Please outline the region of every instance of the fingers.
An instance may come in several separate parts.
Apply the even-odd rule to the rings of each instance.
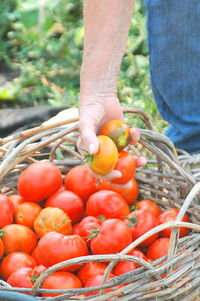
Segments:
[[[136,157],[136,168],[140,168],[146,165],[147,163],[147,162],[146,158],[142,157],[138,157],[137,159]]]
[[[133,127],[133,128],[130,129],[131,139],[131,144],[135,144],[139,141],[140,137],[140,135],[137,129]]]
[[[116,170],[114,170],[108,174],[104,176],[97,174],[92,171],[86,163],[86,166],[92,176],[98,179],[106,181],[110,181],[114,179],[119,178],[123,175],[122,174],[120,171]]]
[[[115,184],[113,183],[111,184],[117,188],[130,189],[131,189],[133,184],[132,181],[128,181],[127,183],[123,184]]]

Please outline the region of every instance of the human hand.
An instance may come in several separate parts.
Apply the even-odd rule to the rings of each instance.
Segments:
[[[106,96],[82,95],[79,100],[79,126],[80,136],[77,143],[77,147],[81,153],[85,150],[91,154],[97,153],[99,145],[98,140],[96,136],[103,125],[107,121],[115,119],[122,120],[123,118],[123,114],[121,106],[119,101],[116,96]],[[121,175],[120,171],[114,170],[104,177],[101,176],[104,180],[111,180],[115,178],[119,178]],[[131,128],[131,144],[135,144],[139,140],[140,136],[136,128]],[[136,164],[137,168],[144,166],[146,163],[146,159],[142,157],[138,157],[136,160]],[[97,179],[100,176],[96,175]]]

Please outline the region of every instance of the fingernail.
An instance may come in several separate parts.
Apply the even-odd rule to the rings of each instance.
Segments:
[[[89,152],[90,154],[94,154],[95,152],[95,148],[94,144],[90,144],[89,147]]]

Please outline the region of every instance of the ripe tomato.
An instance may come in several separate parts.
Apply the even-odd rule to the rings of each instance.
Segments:
[[[92,236],[92,231],[95,230],[95,231],[100,228],[100,226],[101,222],[96,218],[92,216],[88,216],[84,218],[83,218],[79,225],[79,234],[86,242],[90,243],[90,240]]]
[[[129,152],[125,151],[120,151],[119,154],[119,158],[117,163],[114,169],[119,171],[123,174],[122,175],[120,178],[114,179],[112,181],[113,183],[120,184],[124,184],[131,180],[133,177],[135,173],[136,167],[136,162],[134,158]]]
[[[14,213],[15,213],[18,206],[24,202],[26,201],[18,194],[11,194],[13,195],[9,195],[8,197],[12,202],[14,206]]]
[[[40,265],[40,259],[38,255],[37,246],[33,249],[33,250],[31,254],[31,255],[34,259],[37,264]]]
[[[103,283],[104,275],[103,273],[98,273],[100,274],[96,274],[90,277],[85,284],[84,288],[85,287],[88,287],[99,286]],[[116,286],[111,288],[107,288],[106,287],[105,292],[107,292],[111,291],[115,289],[120,286]],[[92,291],[94,292],[86,293],[86,296],[91,295],[95,295],[99,293],[99,291]],[[105,282],[108,282],[113,278],[116,276],[114,274],[110,274],[107,281]]]
[[[131,255],[142,259],[146,261],[148,261],[148,260],[144,253],[138,249],[136,248],[132,249],[128,254],[129,255]],[[137,263],[135,263],[136,265],[136,267],[141,267],[141,265]]]
[[[29,254],[22,252],[14,252],[12,253],[11,253],[5,257],[3,259],[0,265],[0,273],[1,277],[5,280],[7,280],[10,275],[14,272],[23,267],[25,267],[34,268],[36,265],[36,263],[34,259]]]
[[[95,238],[91,239],[90,247],[93,254],[114,254],[120,252],[132,242],[132,237],[130,228],[122,221],[118,219],[108,219],[103,222]]]
[[[7,282],[9,284],[13,287],[31,288],[32,288],[34,283],[31,278],[32,278],[32,268],[28,267],[23,267],[14,272],[8,277]],[[28,294],[30,293],[26,293],[24,294]]]
[[[120,120],[110,120],[104,124],[100,131],[100,135],[105,135],[110,137],[115,143],[119,151],[120,151],[126,147],[131,141],[130,129],[128,125],[124,122]]]
[[[130,188],[118,187],[113,184],[110,183],[102,180],[99,183],[99,190],[111,190],[116,192],[120,194],[125,199],[128,204],[129,205],[133,204],[136,201],[138,197],[139,192],[139,188],[137,183],[135,179],[131,179],[132,185]]]
[[[51,266],[57,263],[70,259],[78,257],[87,255],[88,253],[87,245],[83,238],[77,235],[64,235],[60,233],[54,232],[50,232],[46,234],[39,240],[37,248],[37,252],[40,259],[40,263],[47,267]],[[66,271],[72,271],[80,268],[80,265],[74,265],[63,269]]]
[[[33,268],[29,267],[23,267],[17,270],[11,274],[7,280],[7,283],[14,287],[32,288],[36,280],[46,268],[44,266],[40,265]],[[30,293],[26,293],[24,294],[28,294]]]
[[[71,221],[66,213],[61,209],[54,207],[47,207],[43,209],[42,209],[39,214],[35,219],[34,224],[34,230],[38,236],[39,237],[41,238],[46,233],[54,231],[67,235],[72,233],[72,230]]]
[[[4,246],[2,241],[0,238],[0,260],[3,255],[4,253]]]
[[[153,261],[168,254],[169,240],[169,238],[159,238],[152,243],[147,250],[146,254],[148,259],[152,260]]]
[[[72,225],[72,234],[79,235],[79,229],[80,223],[75,223],[77,224]]]
[[[15,221],[17,224],[21,224],[26,226],[30,228],[33,228],[33,224],[35,219],[38,215],[40,212],[42,208],[36,203],[32,202],[24,202],[18,206],[15,213]]]
[[[131,271],[141,266],[141,265],[135,262],[127,261],[121,261],[115,266],[114,270],[114,274],[116,275],[120,275]],[[146,261],[148,260],[146,256],[145,256],[143,252],[137,249],[134,249],[127,254],[133,256],[138,257]]]
[[[115,266],[114,270],[114,274],[118,276],[119,275],[129,272],[136,269],[137,267],[135,263],[134,262],[126,261],[122,261],[120,262]]]
[[[77,194],[80,198],[86,202],[90,196],[98,190],[98,180],[92,176],[88,170],[85,165],[80,165],[71,169],[67,174],[65,178],[64,183],[66,189],[72,191]],[[84,183],[84,185],[83,185],[79,183]]]
[[[41,162],[37,162],[32,164],[24,170],[21,174],[18,179],[18,190],[21,196],[27,201],[38,202],[44,199],[62,187],[62,176],[60,171],[58,167],[52,163],[47,161],[43,161]]]
[[[99,143],[99,148],[97,153],[93,155],[89,156],[90,157],[88,165],[91,170],[95,173],[101,175],[106,175],[112,171],[117,163],[118,159],[118,151],[116,146],[114,142],[107,136],[99,135],[101,136],[97,136]]]
[[[135,210],[129,214],[125,220],[125,222],[130,228],[132,233],[132,237],[133,241],[135,240],[150,230],[158,225],[158,220],[156,216],[151,213],[143,210]],[[140,246],[147,246],[149,245],[157,238],[158,234],[154,234],[141,243]]]
[[[0,225],[0,229],[7,225],[12,224],[13,220],[14,208],[14,206],[10,199],[4,194],[0,194]]]
[[[30,254],[37,244],[37,239],[36,235],[31,229],[26,226],[17,224],[6,225],[1,231],[0,229],[0,235],[4,245],[4,251],[5,255],[6,255],[13,252],[25,252],[29,254]]]
[[[160,214],[158,218],[159,220],[159,224],[162,224],[167,222],[176,220],[176,218],[180,210],[175,208],[170,209],[166,210]],[[183,237],[188,235],[190,233],[191,229],[183,227],[180,227],[179,237]],[[170,236],[172,229],[170,228],[168,228],[161,231],[160,234],[163,237],[170,237]],[[190,222],[189,217],[185,213],[184,215],[181,221],[186,222]]]
[[[69,272],[58,271],[53,273],[45,279],[42,285],[42,288],[45,289],[69,289],[82,288],[82,285],[80,279],[75,275]],[[44,293],[41,295],[47,297],[60,295],[62,294]]]
[[[86,205],[86,215],[89,216],[93,216],[99,218],[103,217],[106,218],[117,218],[122,219],[130,213],[130,211],[127,203],[121,195],[113,191],[106,190],[102,190],[93,194],[88,200],[87,204]]]
[[[161,208],[154,202],[150,200],[141,200],[137,202],[137,209],[140,210],[144,210],[150,212],[156,216],[160,215],[162,212]]]
[[[46,202],[45,207],[56,207],[61,209],[68,215],[72,222],[73,223],[79,222],[83,216],[84,214],[84,203],[82,199],[79,196],[72,192],[67,190],[62,190],[64,191],[60,191],[56,192],[49,197]]]
[[[84,286],[89,279],[91,277],[97,274],[104,273],[106,268],[107,268],[107,264],[99,262],[88,262],[90,263],[85,263],[80,269],[77,274],[79,278],[83,284]]]

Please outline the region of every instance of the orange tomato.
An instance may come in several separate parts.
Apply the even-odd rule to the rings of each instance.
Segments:
[[[97,174],[104,175],[106,175],[111,172],[114,168],[118,160],[118,152],[117,148],[115,144],[110,138],[106,136],[101,135],[97,137],[99,141],[99,147],[98,152],[94,155],[92,155],[89,161],[89,166],[92,171]]]
[[[128,125],[126,123],[121,120],[110,120],[104,124],[100,131],[100,135],[104,135],[108,136],[113,140],[117,147],[119,151],[120,151],[126,147],[130,142],[131,140],[130,129]]]
[[[21,224],[31,228],[33,228],[34,221],[35,219],[38,215],[42,208],[36,203],[32,202],[24,202],[17,207],[15,214],[15,221],[17,224]]]
[[[0,230],[0,236],[3,242],[4,246],[4,251],[5,255],[6,255],[13,252],[24,252],[28,254],[30,254],[36,246],[37,244],[37,237],[35,233],[28,227],[23,225],[15,224],[11,224],[4,227],[4,228]]]
[[[34,268],[36,265],[36,263],[32,256],[24,252],[12,252],[3,258],[0,265],[0,275],[2,279],[7,280],[10,275],[14,272],[21,268],[25,267]]]
[[[34,229],[36,233],[40,238],[45,234],[53,231],[68,235],[72,233],[72,229],[71,222],[70,218],[68,216],[62,209],[54,207],[47,207],[43,209],[42,209],[39,214],[36,218],[34,222]]]

